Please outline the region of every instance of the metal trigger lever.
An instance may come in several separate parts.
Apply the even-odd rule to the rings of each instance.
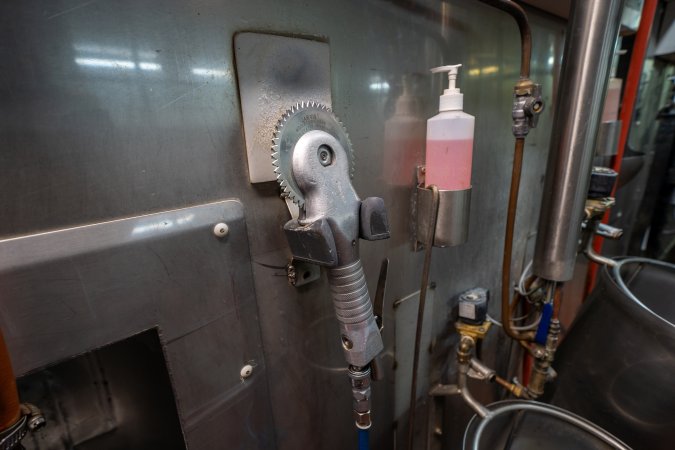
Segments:
[[[377,287],[373,301],[373,305],[376,323],[381,335],[384,328],[383,317],[384,302],[385,298],[389,259],[385,258],[381,264]],[[371,361],[371,379],[378,382],[384,378],[384,372],[382,366],[382,352]]]

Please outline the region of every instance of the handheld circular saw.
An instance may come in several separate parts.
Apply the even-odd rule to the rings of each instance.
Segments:
[[[272,151],[273,165],[284,196],[289,198],[299,206],[299,217],[284,224],[284,232],[295,259],[327,267],[328,279],[341,335],[341,343],[349,368],[348,372],[352,385],[354,416],[358,428],[366,429],[370,427],[370,391],[371,363],[383,349],[383,343],[368,292],[365,275],[359,258],[358,245],[359,238],[374,240],[390,237],[383,199],[372,197],[361,201],[350,182],[354,167],[353,151],[345,128],[326,106],[315,103],[300,103],[285,112],[275,128]]]
[[[276,126],[272,150],[273,163],[282,192],[300,206],[299,218],[285,223],[284,231],[295,259],[328,267],[328,277],[341,330],[341,341],[348,364],[358,367],[365,367],[384,348],[374,316],[358,251],[359,238],[371,240],[387,238],[389,234],[384,203],[379,197],[360,200],[351,183],[354,166],[353,150],[345,128],[326,106],[315,103],[299,103],[285,112]]]

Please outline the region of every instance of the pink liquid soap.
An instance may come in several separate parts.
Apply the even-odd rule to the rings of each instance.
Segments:
[[[460,140],[428,140],[426,147],[426,163],[425,182],[426,186],[435,185],[441,190],[464,190],[471,187],[472,154],[473,144],[473,139],[462,139]]]

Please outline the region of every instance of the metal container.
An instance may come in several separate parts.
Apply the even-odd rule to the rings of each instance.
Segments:
[[[613,269],[603,269],[598,285],[580,312],[558,350],[554,366],[559,375],[550,394],[552,403],[582,416],[613,433],[634,447],[653,450],[672,449],[675,436],[675,301],[675,265],[642,258],[629,258],[621,260]]]
[[[630,449],[624,443],[594,424],[574,414],[553,406],[531,401],[509,400],[494,403],[488,406],[490,414],[482,419],[477,416],[472,418],[465,432],[463,450],[502,449],[510,448],[519,450],[540,449],[554,450],[617,449]]]
[[[549,280],[567,281],[572,279],[577,255],[577,248],[581,227],[581,222],[591,174],[591,168],[611,63],[620,22],[623,1],[612,0],[573,1],[571,11],[571,18],[568,26],[560,85],[554,120],[558,126],[552,132],[550,152],[534,257],[533,274]]]
[[[436,229],[434,236],[434,247],[446,247],[460,245],[468,241],[471,194],[471,188],[463,190],[439,190],[439,204],[437,216]],[[424,243],[428,241],[430,214],[433,205],[432,190],[418,187],[417,230],[417,241]]]

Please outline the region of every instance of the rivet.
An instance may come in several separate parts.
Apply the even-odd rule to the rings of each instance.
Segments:
[[[253,366],[249,364],[248,364],[244,366],[243,366],[240,371],[240,378],[245,379],[251,376],[253,371]]]
[[[216,237],[224,237],[228,234],[229,230],[228,224],[224,223],[219,223],[214,226],[213,232]]]

